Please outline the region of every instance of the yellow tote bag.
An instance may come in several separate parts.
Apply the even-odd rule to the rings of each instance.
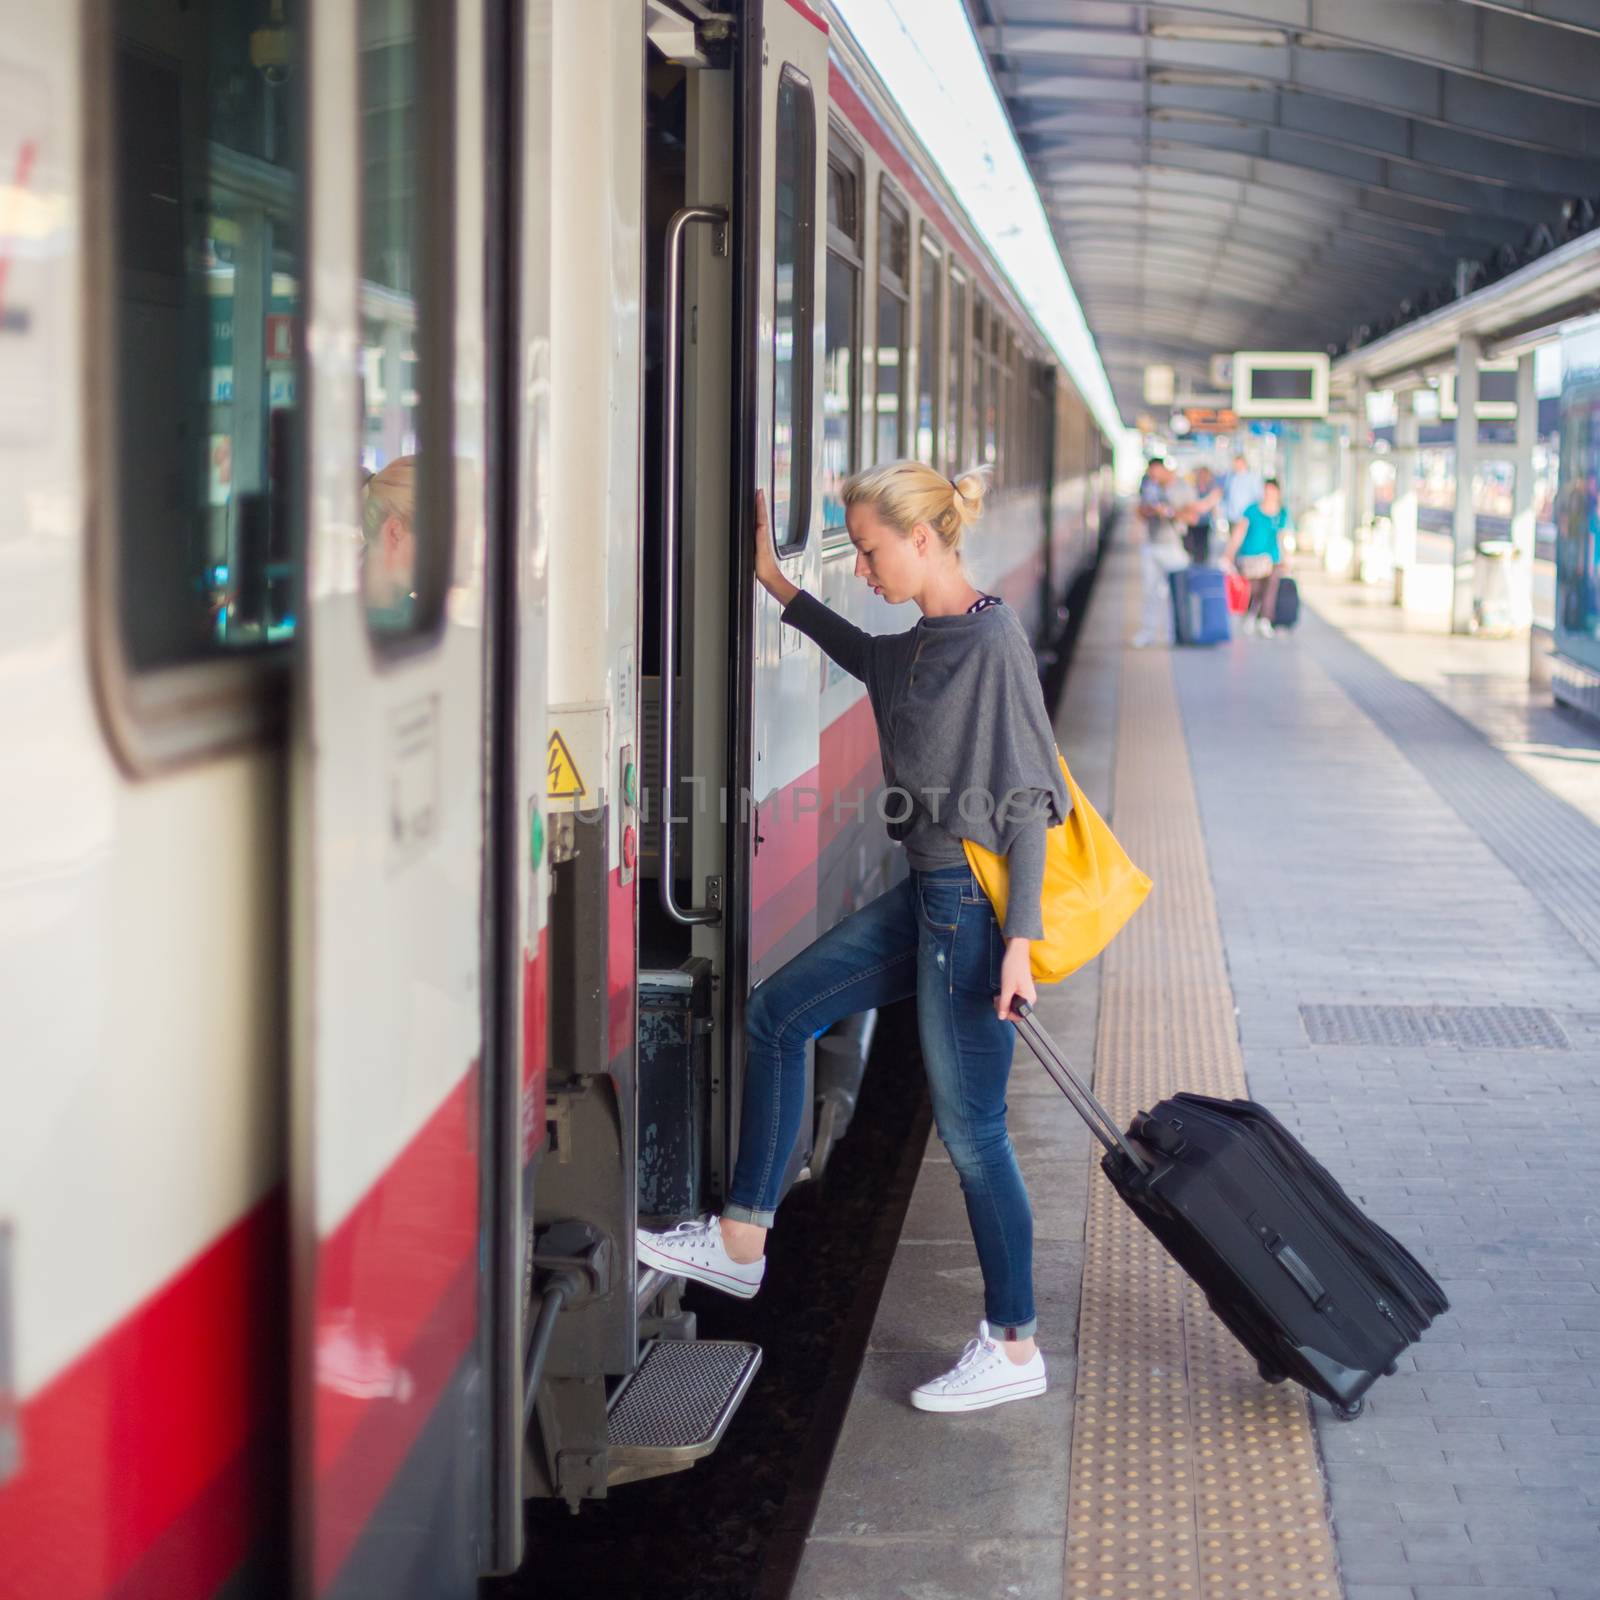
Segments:
[[[1151,891],[1151,879],[1136,867],[1076,783],[1058,749],[1058,757],[1073,809],[1064,822],[1048,829],[1041,906],[1043,937],[1030,943],[1030,969],[1035,982],[1055,983],[1088,963],[1101,953]],[[963,840],[966,857],[1003,927],[1009,886],[1008,859],[969,840]]]

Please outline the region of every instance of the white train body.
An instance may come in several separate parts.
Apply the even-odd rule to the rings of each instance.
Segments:
[[[640,0],[348,0],[35,6],[0,0],[0,715],[9,748],[0,822],[0,1600],[235,1594],[471,1594],[477,1576],[524,1560],[520,1504],[530,1494],[582,1499],[668,1466],[609,1437],[605,1402],[679,1313],[674,1285],[640,1276],[631,1248],[636,1219],[716,1202],[729,1175],[748,989],[900,871],[873,802],[883,780],[866,693],[795,633],[750,578],[749,502],[766,490],[791,578],[873,631],[907,625],[860,584],[829,499],[842,469],[919,449],[948,471],[991,458],[997,488],[968,549],[975,581],[1006,596],[1047,652],[1092,568],[1110,484],[1105,446],[1024,305],[841,28],[797,0],[709,7]],[[683,296],[665,304],[666,224],[687,205],[714,214],[681,222]],[[678,811],[665,890],[661,795],[670,777]],[[663,667],[677,664],[672,747],[663,749]],[[827,1159],[807,1130],[789,1175]],[[665,494],[668,410],[680,494]],[[851,293],[854,336],[826,310]],[[559,1316],[549,1285],[574,1274]]]

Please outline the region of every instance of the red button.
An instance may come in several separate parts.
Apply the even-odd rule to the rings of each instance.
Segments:
[[[631,826],[627,826],[624,830],[622,841],[622,850],[623,864],[630,869],[635,865],[636,847],[635,829]]]

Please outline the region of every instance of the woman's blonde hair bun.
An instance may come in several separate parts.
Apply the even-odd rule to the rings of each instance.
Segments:
[[[958,553],[964,529],[981,515],[990,469],[986,466],[971,468],[952,480],[920,460],[898,460],[869,468],[846,479],[840,491],[844,506],[864,505],[904,537],[919,523],[930,525],[946,549]]]
[[[964,523],[971,523],[982,515],[984,497],[988,487],[989,468],[985,466],[967,470],[955,479],[953,485],[956,502],[962,511]]]

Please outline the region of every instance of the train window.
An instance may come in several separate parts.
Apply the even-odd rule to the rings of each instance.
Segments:
[[[984,432],[988,306],[981,296],[975,295],[970,339],[971,349],[971,378],[968,390],[967,418],[964,431],[967,453],[961,464],[962,468],[984,461]]]
[[[1016,341],[1014,333],[1007,327],[1003,340],[999,382],[999,452],[998,473],[1001,484],[1010,484],[1015,470],[1016,423],[1014,373],[1016,358]]]
[[[298,5],[266,21],[256,0],[221,0],[199,8],[121,2],[113,8],[109,138],[113,191],[108,258],[114,262],[113,297],[115,505],[114,585],[124,661],[137,673],[260,652],[293,636],[298,586],[290,479],[293,423],[298,403],[302,268],[299,200],[302,171],[298,75],[288,71]],[[285,71],[263,70],[256,50],[282,54]]]
[[[815,166],[815,113],[811,88],[797,72],[785,66],[777,94],[773,356],[773,469],[772,522],[779,555],[793,552],[805,544],[810,516],[812,281]]]
[[[964,409],[963,405],[966,364],[966,280],[961,272],[952,267],[949,276],[948,361],[945,446],[947,470],[954,474],[962,469],[964,451],[968,437],[963,428]]]
[[[908,214],[884,184],[879,200],[876,360],[875,457],[879,462],[901,457],[904,452],[903,435],[904,391],[909,323],[910,230]]]
[[[428,311],[437,300],[429,280],[435,255],[429,242],[449,231],[440,226],[437,162],[427,162],[445,127],[428,62],[422,0],[361,0],[359,80],[361,144],[359,354],[362,581],[368,626],[375,640],[386,646],[433,633],[442,616],[451,531],[448,453],[423,445],[441,433],[432,409],[446,405],[447,385],[434,360],[440,340]]]
[[[824,417],[821,468],[824,531],[837,533],[846,527],[840,490],[844,479],[857,468],[859,444],[860,322],[860,285],[862,266],[859,168],[841,151],[830,152],[828,175],[828,249],[826,267],[823,395]]]
[[[998,461],[998,373],[1001,345],[1001,322],[996,310],[991,307],[987,324],[987,357],[984,367],[985,375],[981,422],[982,436],[981,450],[983,461],[995,468]]]
[[[940,304],[942,255],[937,243],[924,231],[921,243],[919,290],[918,366],[915,452],[920,460],[932,464],[936,458],[937,423],[936,412],[940,325]]]

